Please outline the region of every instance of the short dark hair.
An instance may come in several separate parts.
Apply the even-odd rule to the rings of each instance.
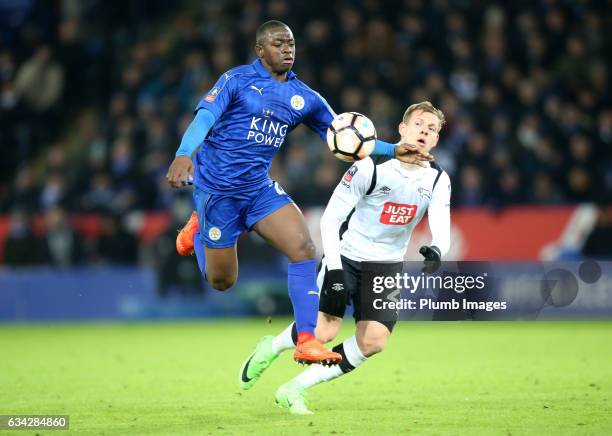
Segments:
[[[259,44],[261,40],[265,38],[266,34],[271,30],[280,27],[284,27],[289,29],[289,26],[282,22],[277,20],[270,20],[260,25],[256,32],[256,44]]]

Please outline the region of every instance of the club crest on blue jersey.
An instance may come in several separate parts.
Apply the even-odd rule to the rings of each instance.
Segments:
[[[221,230],[217,227],[211,227],[209,231],[209,236],[211,240],[216,241],[220,239],[222,234]]]
[[[292,107],[296,110],[300,110],[305,107],[305,102],[304,98],[300,95],[295,94],[297,95],[292,96],[290,102]]]

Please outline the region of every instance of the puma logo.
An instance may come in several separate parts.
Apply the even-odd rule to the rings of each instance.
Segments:
[[[308,291],[308,295],[317,295],[318,297],[319,293],[319,292],[312,291]]]
[[[257,91],[260,95],[262,95],[264,87],[263,87],[260,89],[256,87],[253,85],[251,85],[250,88]]]

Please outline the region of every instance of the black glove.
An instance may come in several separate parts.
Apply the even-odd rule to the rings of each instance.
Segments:
[[[438,270],[441,264],[441,253],[439,248],[435,246],[423,246],[419,249],[419,253],[425,258],[424,261],[425,266],[423,267],[422,272],[430,274]]]

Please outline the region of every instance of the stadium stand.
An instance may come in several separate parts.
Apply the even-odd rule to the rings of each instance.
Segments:
[[[215,2],[93,1],[0,2],[0,208],[5,236],[20,236],[36,245],[35,239],[46,238],[44,229],[33,239],[31,222],[45,218],[49,228],[57,227],[58,214],[100,214],[110,227],[129,211],[170,211],[177,197],[163,178],[197,101],[225,69],[253,60],[253,32],[260,23],[271,18],[286,21],[295,33],[298,49],[295,70],[303,80],[326,97],[335,111],[361,111],[372,118],[382,139],[397,141],[396,124],[407,104],[428,99],[443,109],[449,121],[435,154],[454,182],[453,207],[487,206],[495,210],[515,205],[569,205],[583,203],[609,204],[612,197],[612,107],[610,83],[611,15],[607,2],[585,1],[498,2],[400,1],[330,2],[236,1]],[[273,167],[273,174],[301,206],[324,206],[345,165],[335,160],[316,136],[300,128],[289,136]],[[42,253],[15,262],[71,263],[75,253]],[[89,259],[97,259],[101,254],[99,242],[90,249]],[[108,243],[109,257],[122,247]],[[609,218],[600,218],[599,227],[609,228]],[[69,240],[80,237],[55,229]],[[188,190],[177,196],[186,202]]]

